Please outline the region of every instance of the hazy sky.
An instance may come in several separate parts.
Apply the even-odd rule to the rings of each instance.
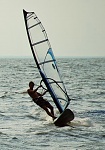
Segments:
[[[52,47],[54,52],[55,56],[60,56],[58,55],[65,56],[105,56],[105,0],[0,0],[0,56],[31,56],[31,52],[28,41],[26,33],[24,21],[23,16],[23,8],[27,11],[34,11],[41,21],[44,26],[46,30]]]

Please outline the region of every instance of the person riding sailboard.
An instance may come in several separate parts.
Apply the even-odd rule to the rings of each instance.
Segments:
[[[46,111],[46,113],[54,119],[57,117],[54,116],[54,112],[53,107],[49,102],[45,100],[42,96],[46,94],[47,91],[48,93],[48,91],[47,89],[44,93],[40,94],[38,91],[39,88],[42,87],[41,85],[39,86],[35,89],[33,89],[34,87],[34,82],[30,81],[32,82],[29,82],[29,90],[28,88],[27,92],[32,99],[35,103]],[[50,112],[49,110],[50,108]]]
[[[55,104],[59,112],[58,117],[54,123],[59,126],[60,125],[66,124],[68,121],[72,121],[74,119],[74,115],[72,111],[68,109],[67,108],[70,103],[71,100],[68,95],[64,84],[61,78],[61,76],[57,66],[57,62],[53,53],[48,37],[44,27],[43,26],[41,22],[38,18],[34,12],[26,12],[24,9],[23,12],[25,23],[27,34],[29,42],[34,59],[38,70],[42,79],[43,84],[45,85],[48,91],[51,96],[52,100]],[[62,114],[64,117],[59,121],[59,117],[62,118]],[[56,122],[57,120],[57,124]]]

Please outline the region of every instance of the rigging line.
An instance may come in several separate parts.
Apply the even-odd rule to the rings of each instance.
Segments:
[[[39,25],[42,31],[45,38],[46,39],[48,39],[47,33],[43,25],[42,24],[42,23],[39,24]],[[51,48],[51,44],[50,44],[49,40],[47,41],[49,48]],[[40,21],[38,17],[38,21],[40,22],[42,21]]]
[[[40,84],[44,90],[47,90],[47,88],[44,88],[42,84],[41,85],[42,81],[41,79]]]
[[[64,91],[61,87],[54,79],[50,78],[45,78],[49,80],[49,79],[54,81],[59,87],[62,91],[67,97],[70,102],[71,100],[69,96],[68,96],[67,92]],[[43,78],[40,83],[41,85],[41,83],[43,80]]]
[[[47,89],[43,87],[43,85],[39,84],[39,85],[35,83],[36,86],[40,86],[41,85],[41,86],[44,90],[48,90]]]
[[[54,81],[50,82],[48,83],[51,84],[55,83],[56,82]],[[58,83],[63,83],[63,81],[56,81]]]
[[[59,99],[67,102],[67,100],[63,98],[59,97],[56,97]]]

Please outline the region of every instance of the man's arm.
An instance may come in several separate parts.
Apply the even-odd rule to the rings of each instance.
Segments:
[[[25,94],[29,92],[25,91],[23,92],[19,92],[21,93],[18,92],[14,92],[20,94]]]
[[[41,96],[45,95],[47,91],[48,93],[48,90],[47,90],[42,94],[41,95]]]
[[[41,85],[37,87],[34,91],[35,92],[41,87],[43,87]]]
[[[25,94],[29,92],[25,91],[20,94]]]

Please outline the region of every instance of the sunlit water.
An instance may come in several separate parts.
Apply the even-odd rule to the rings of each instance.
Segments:
[[[40,79],[39,74],[35,65],[33,59],[27,58],[26,59],[20,58],[16,58],[6,59],[0,58],[0,82],[1,86],[0,93],[0,150],[18,150],[22,149],[27,150],[38,150],[42,149],[49,150],[95,150],[105,150],[105,58],[67,58],[57,59],[58,63],[58,67],[60,71],[67,90],[69,95],[72,100],[69,107],[75,114],[75,119],[71,122],[70,126],[68,126],[61,128],[54,126],[52,119],[48,116],[46,114],[42,109],[35,105],[27,94],[22,94],[20,93],[27,90],[29,81],[33,81],[39,84]],[[46,99],[50,99],[49,95]]]

